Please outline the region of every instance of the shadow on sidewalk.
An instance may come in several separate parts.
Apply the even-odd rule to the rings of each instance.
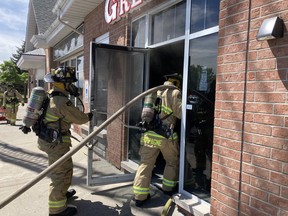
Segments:
[[[39,173],[41,172],[48,167],[48,158],[46,154],[37,153],[21,148],[15,146],[4,142],[0,140],[0,161],[6,162],[10,164],[13,164],[20,167]],[[77,173],[81,173],[81,176],[77,176],[77,181],[82,183],[85,184],[86,180],[86,169],[80,166],[74,164],[74,169],[76,169]]]
[[[86,200],[82,199],[80,200],[76,200],[72,203],[77,206],[78,211],[77,216],[93,216],[97,215],[108,216],[132,216],[135,214],[132,214],[130,206],[130,201],[125,202],[122,206],[117,205],[117,203],[115,207],[112,207],[104,204],[100,201],[97,201],[93,202],[90,200]]]
[[[47,166],[47,161],[48,161],[47,157],[42,154],[34,153],[35,152],[30,152],[22,148],[16,147],[12,145],[5,143],[2,141],[0,141],[0,160],[12,164],[34,171],[38,173],[44,170]]]

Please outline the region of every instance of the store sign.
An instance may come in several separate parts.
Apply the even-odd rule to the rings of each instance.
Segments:
[[[106,0],[105,5],[105,18],[106,22],[110,24],[114,23],[119,20],[128,13],[142,4],[143,4],[144,0]]]

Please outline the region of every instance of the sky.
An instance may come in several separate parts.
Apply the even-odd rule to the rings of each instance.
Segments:
[[[0,61],[1,65],[3,61],[10,60],[11,55],[17,53],[17,47],[21,47],[25,40],[26,28],[28,9],[29,0],[1,0],[0,3]]]

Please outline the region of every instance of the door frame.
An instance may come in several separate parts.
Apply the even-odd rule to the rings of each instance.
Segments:
[[[148,85],[149,75],[148,71],[149,69],[149,48],[141,48],[124,46],[104,44],[94,42],[90,42],[90,60],[89,83],[89,102],[88,104],[90,112],[93,112],[96,105],[95,102],[94,97],[92,93],[95,92],[95,85],[94,87],[95,79],[95,74],[97,73],[95,68],[96,62],[94,61],[96,53],[97,48],[114,50],[128,52],[128,53],[139,52],[144,54],[143,77],[143,89],[144,91],[148,89]],[[96,139],[87,144],[88,157],[87,158],[87,182],[86,182],[88,186],[101,185],[116,183],[131,181],[134,179],[135,173],[138,167],[138,165],[134,162],[129,160],[121,162],[121,166],[127,167],[131,163],[130,169],[124,169],[130,173],[110,175],[106,176],[100,176],[94,177],[97,175],[93,171],[93,153],[94,155],[93,147],[97,144],[97,139]],[[90,121],[89,123],[88,135],[93,131],[94,126]]]

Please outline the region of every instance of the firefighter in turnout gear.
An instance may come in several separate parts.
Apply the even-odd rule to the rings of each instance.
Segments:
[[[72,124],[83,124],[91,120],[94,114],[90,113],[85,113],[76,108],[68,98],[69,94],[78,98],[78,88],[72,83],[77,81],[74,67],[59,67],[44,77],[45,82],[52,83],[53,88],[49,91],[50,99],[44,118],[44,124],[46,125],[44,133],[40,133],[38,140],[38,145],[39,149],[47,153],[49,165],[51,165],[69,151],[71,146],[71,134],[69,130]],[[51,178],[49,200],[48,207],[49,205],[49,216],[71,216],[76,214],[77,210],[76,206],[71,206],[67,205],[67,200],[73,196],[76,192],[74,189],[67,190],[71,186],[71,182],[73,173],[73,165],[72,158],[70,158],[59,167],[52,171]]]
[[[22,95],[14,88],[13,84],[8,84],[7,89],[8,90],[4,92],[3,97],[3,106],[6,110],[6,114],[7,124],[9,124],[15,126],[16,122],[16,120],[19,104],[20,102],[24,107],[24,101]]]
[[[161,99],[160,107],[161,111],[157,121],[161,120],[160,127],[156,126],[148,127],[142,135],[141,138],[141,146],[139,152],[141,159],[140,164],[136,173],[133,186],[134,197],[135,205],[139,207],[143,205],[150,197],[150,185],[153,169],[157,158],[161,150],[161,152],[166,162],[166,163],[163,175],[162,188],[164,192],[170,195],[175,191],[178,182],[179,160],[179,145],[178,136],[174,129],[177,119],[181,119],[182,99],[181,93],[179,89],[165,89],[167,90],[157,92],[157,97]],[[176,74],[173,74],[165,76],[166,80],[163,85],[174,85],[179,88],[182,80],[180,75]],[[142,112],[142,121],[143,119],[143,110]]]
[[[0,83],[0,105],[1,107],[3,103],[3,99],[4,93],[6,91],[5,84],[4,83]]]

